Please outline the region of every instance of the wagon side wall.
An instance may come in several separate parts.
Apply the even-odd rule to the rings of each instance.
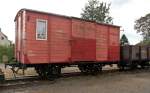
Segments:
[[[17,27],[16,34],[16,47],[15,54],[18,61],[20,61],[25,64],[32,64],[53,63],[67,63],[79,61],[98,62],[116,62],[120,60],[120,54],[119,33],[119,27],[114,26],[110,25],[95,23],[96,22],[87,21],[80,19],[68,17],[59,16],[51,14],[42,13],[38,12],[28,11],[25,10],[17,14],[22,16],[19,18],[19,16],[16,19],[16,29]],[[46,39],[42,40],[41,39],[37,39],[37,21],[38,23],[40,19],[41,20],[46,22],[46,28],[47,32]],[[18,18],[21,22],[20,26],[18,28]],[[24,12],[25,11],[25,12],[25,16],[23,12]]]

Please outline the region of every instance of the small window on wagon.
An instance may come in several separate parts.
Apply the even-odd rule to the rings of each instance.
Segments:
[[[39,19],[37,19],[36,24],[36,40],[47,40],[47,20]]]

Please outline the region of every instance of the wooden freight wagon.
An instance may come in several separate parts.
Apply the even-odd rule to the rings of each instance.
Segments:
[[[93,21],[90,21],[77,18],[60,15],[44,12],[26,9],[21,9],[17,14],[15,18],[16,28],[16,39],[15,56],[17,60],[23,64],[28,64],[39,65],[35,67],[39,70],[41,68],[37,67],[40,65],[40,67],[45,64],[61,65],[64,64],[76,64],[85,63],[84,68],[88,68],[87,64],[105,64],[118,63],[120,59],[120,45],[119,41],[120,31],[120,27],[118,26],[107,24],[101,23],[97,23]],[[79,65],[79,68],[83,68],[83,66],[84,65]],[[102,65],[97,65],[100,66]]]

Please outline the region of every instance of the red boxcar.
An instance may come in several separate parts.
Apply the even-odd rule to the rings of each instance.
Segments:
[[[15,56],[17,60],[18,61],[24,64],[32,64],[53,63],[67,63],[71,64],[81,62],[88,62],[107,63],[111,63],[118,62],[120,59],[120,45],[119,41],[120,31],[120,27],[118,26],[108,24],[98,23],[73,17],[64,16],[55,14],[38,11],[26,9],[21,9],[17,14],[15,19],[16,27],[16,39]]]

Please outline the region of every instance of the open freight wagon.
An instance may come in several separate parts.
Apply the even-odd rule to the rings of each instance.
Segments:
[[[111,64],[115,63],[117,64],[120,60],[120,45],[119,41],[120,31],[120,27],[118,26],[107,24],[102,23],[98,23],[93,21],[84,20],[79,18],[71,17],[60,15],[44,12],[27,9],[21,9],[17,14],[15,18],[16,28],[16,36],[15,41],[16,39],[15,52],[15,57],[18,63],[19,62],[27,66],[30,65],[34,66],[39,74],[44,73],[47,71],[46,69],[52,70],[52,68],[56,69],[60,74],[60,68],[64,65],[76,64],[82,72],[93,71],[95,68],[94,72],[95,71],[102,67],[102,64]],[[53,73],[49,71],[48,71],[48,73]]]
[[[123,67],[128,67],[126,66],[131,67],[132,67],[134,68],[138,66],[144,67],[145,66],[149,66],[150,56],[150,46],[146,45],[124,45],[126,46],[121,46],[121,54],[120,52],[121,56],[121,58],[120,65]]]

